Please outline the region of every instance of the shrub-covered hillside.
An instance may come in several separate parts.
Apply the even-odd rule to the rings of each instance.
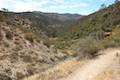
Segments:
[[[116,27],[120,25],[120,2],[117,3],[112,5],[111,5],[107,8],[99,10],[99,11],[88,16],[84,17],[77,22],[79,23],[77,23],[72,27],[71,28],[70,35],[72,36],[69,36],[70,38],[75,39],[82,37],[89,36],[93,36],[97,39],[102,39],[108,34],[110,33],[108,32],[112,32],[112,30]]]
[[[119,36],[120,26],[120,2],[116,2],[118,3],[115,3],[106,8],[100,10],[94,13],[84,17],[80,19],[74,24],[73,25],[67,33],[61,38],[56,41],[55,44],[57,48],[66,49],[64,48],[71,49],[72,49],[78,53],[82,53],[85,55],[83,56],[87,55],[91,56],[92,53],[92,56],[95,56],[95,54],[98,50],[103,49],[110,47],[118,47],[120,42]],[[80,54],[81,57],[82,54]]]
[[[16,25],[7,24],[9,23],[0,21],[0,80],[20,80],[26,77],[33,75],[37,73],[41,73],[50,68],[54,66],[58,63],[66,59],[67,59],[68,56],[60,51],[51,46],[48,47],[42,40],[42,39],[33,32],[29,30],[30,31],[26,31],[22,30],[25,29],[22,27],[28,27],[24,25],[21,25],[21,27],[17,27]],[[24,29],[21,29],[22,28]]]
[[[25,12],[21,13],[7,12],[0,11],[0,21],[7,22],[9,24],[14,25],[18,27],[21,27],[23,25],[27,27],[22,27],[22,28],[25,32],[26,30],[29,31],[29,30],[33,32],[37,33],[37,35],[40,35],[45,34],[47,36],[51,37],[55,37],[59,35],[63,35],[61,34],[64,33],[69,26],[75,21],[79,19],[81,16],[82,15],[72,14],[64,14],[50,13],[34,12]],[[72,17],[69,17],[70,16]]]
[[[58,28],[66,25],[66,22],[70,22],[68,20],[62,22],[62,21],[56,18],[49,17],[44,13],[29,12],[21,13],[5,12],[1,11],[0,14],[0,80],[20,80],[26,77],[33,75],[37,73],[41,73],[45,71],[54,66],[62,61],[67,59],[68,57],[69,59],[69,55],[66,54],[61,52],[62,51],[58,50],[53,46],[48,44],[47,40],[51,39],[49,38],[55,36],[56,38],[56,32],[55,28],[58,29]],[[73,21],[77,19],[71,19],[69,18],[70,21],[73,20]],[[59,15],[58,13],[57,15]],[[65,24],[62,24],[63,23]],[[61,24],[63,25],[60,25]]]

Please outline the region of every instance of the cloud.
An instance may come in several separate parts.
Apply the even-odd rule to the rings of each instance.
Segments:
[[[90,4],[86,3],[82,0],[75,0],[77,1],[71,0],[0,0],[0,8],[7,8],[11,11],[23,12],[24,11],[48,11],[52,12],[52,10],[55,11],[56,10],[60,10],[58,9],[65,11],[65,9],[69,9],[80,8],[88,7],[89,5]]]
[[[21,1],[14,1],[13,3],[14,5],[10,7],[15,11],[21,11],[19,10],[24,11],[33,10],[34,6],[30,3],[26,3]]]
[[[41,7],[45,4],[47,4],[49,0],[35,0],[37,1],[33,0],[0,0],[0,8],[3,8],[4,7],[9,9],[13,11],[30,11],[38,9],[37,8],[37,7]]]
[[[65,0],[53,0],[57,3],[65,3]]]
[[[107,0],[99,0],[103,2]]]
[[[59,5],[59,7],[55,5],[52,5],[48,8],[53,9],[70,9],[77,8],[88,7],[90,5],[86,3],[78,3],[76,4],[67,4]]]

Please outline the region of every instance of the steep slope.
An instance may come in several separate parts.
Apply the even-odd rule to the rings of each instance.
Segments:
[[[102,9],[92,14],[85,17],[84,17],[77,22],[76,23],[72,28],[71,26],[71,35],[70,37],[74,39],[80,38],[81,37],[90,36],[94,36],[94,38],[98,39],[102,39],[107,36],[107,32],[109,35],[109,32],[113,32],[111,31],[116,27],[120,25],[120,2],[117,3],[112,5],[111,4],[108,8]]]
[[[43,72],[49,68],[54,66],[56,64],[68,58],[69,56],[56,49],[53,45],[49,45],[47,42],[51,37],[55,37],[59,35],[60,34],[56,33],[59,29],[64,30],[69,24],[70,26],[72,21],[73,22],[79,18],[76,19],[76,16],[72,15],[70,16],[74,16],[72,18],[68,18],[67,15],[57,14],[53,15],[53,13],[29,12],[18,13],[10,12],[6,12],[0,11],[0,80],[20,80],[25,77],[36,74],[37,73]],[[63,17],[65,19],[66,17],[66,20],[62,21]],[[59,16],[59,18],[58,18],[54,16]],[[65,31],[61,32],[62,33]]]
[[[68,32],[58,39],[59,40],[54,41],[55,46],[60,49],[65,49],[74,50],[71,52],[78,53],[74,55],[76,56],[80,56],[80,58],[91,58],[96,56],[98,54],[96,54],[99,50],[104,49],[111,47],[119,47],[120,45],[120,13],[120,2],[118,2],[118,3],[110,5],[107,8],[101,9],[98,11],[94,13],[87,16],[82,17],[82,18],[77,21],[76,22],[76,23],[72,25]]]
[[[58,50],[51,46],[52,47],[45,46],[48,44],[44,44],[42,35],[43,36],[46,36],[46,34],[41,34],[41,36],[36,35],[37,32],[33,32],[35,31],[29,28],[32,28],[30,24],[31,24],[31,20],[30,22],[29,19],[14,18],[12,15],[14,14],[12,13],[4,13],[2,12],[0,17],[0,80],[19,80],[25,77],[38,73],[43,72],[43,71],[48,69],[48,68],[52,67],[56,64],[64,60],[68,57],[67,55],[62,53]],[[46,37],[47,39],[49,38],[47,37]],[[17,17],[19,17],[18,15]],[[6,15],[8,16],[5,16]]]
[[[99,40],[104,39],[109,36],[111,35],[113,34],[111,34],[114,29],[117,28],[119,29],[120,23],[120,2],[117,3],[112,5],[111,4],[108,8],[102,9],[94,13],[87,16],[83,17],[77,21],[75,22],[77,23],[73,24],[69,30],[69,32],[65,33],[67,34],[63,36],[62,40],[71,41],[78,40],[76,39],[84,38],[89,36],[94,38],[95,39]]]

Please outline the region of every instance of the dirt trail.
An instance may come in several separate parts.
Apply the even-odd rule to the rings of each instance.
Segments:
[[[90,61],[83,66],[78,69],[75,71],[69,76],[67,78],[61,79],[59,80],[92,80],[99,74],[106,70],[106,68],[108,68],[113,62],[114,64],[114,60],[115,61],[117,57],[116,54],[118,53],[120,56],[120,49],[108,49],[104,51],[99,52],[101,53],[105,53],[104,54],[99,56],[99,57],[95,59]]]

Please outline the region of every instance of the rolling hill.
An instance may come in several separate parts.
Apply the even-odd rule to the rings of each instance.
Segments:
[[[7,22],[9,24],[19,26],[25,25],[28,27],[24,30],[28,30],[28,29],[35,32],[39,35],[43,33],[48,36],[53,37],[55,37],[61,34],[66,31],[69,26],[78,19],[82,17],[81,15],[75,14],[66,14],[50,13],[34,12],[25,12],[21,13],[7,12],[2,12],[1,10],[0,15],[1,19],[5,18],[4,19],[6,23]],[[64,32],[59,32],[62,31]]]

